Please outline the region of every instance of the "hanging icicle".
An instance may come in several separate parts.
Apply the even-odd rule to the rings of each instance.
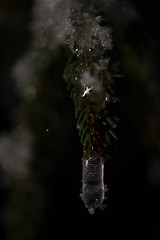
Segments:
[[[72,26],[73,34],[67,36],[67,44],[71,50],[67,53],[70,58],[66,66],[64,74],[64,78],[67,84],[67,87],[75,104],[75,113],[77,121],[77,126],[83,147],[84,152],[82,162],[83,160],[82,189],[81,197],[88,211],[93,214],[95,209],[101,207],[105,196],[105,192],[103,179],[104,163],[108,156],[108,148],[112,145],[113,141],[116,137],[114,130],[116,126],[117,118],[113,113],[112,106],[117,100],[112,89],[113,75],[116,73],[111,70],[109,52],[112,48],[111,28],[106,26],[101,26],[102,18],[101,16],[96,16],[89,11],[87,12],[83,8],[83,3],[73,8],[70,18],[70,26]]]

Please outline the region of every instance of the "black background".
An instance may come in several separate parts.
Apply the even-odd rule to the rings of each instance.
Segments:
[[[129,84],[125,80],[121,80],[117,87],[123,100],[119,108],[120,116],[120,120],[117,130],[118,134],[117,149],[111,153],[111,159],[105,162],[105,182],[109,189],[107,196],[107,208],[103,211],[97,210],[94,215],[90,215],[79,196],[81,187],[82,169],[81,159],[83,153],[83,149],[79,139],[74,113],[73,103],[69,96],[62,78],[61,77],[65,63],[62,50],[56,60],[48,71],[47,79],[51,79],[55,74],[60,80],[56,86],[57,90],[54,90],[53,94],[57,91],[62,92],[62,97],[52,100],[56,102],[56,109],[58,109],[59,123],[54,136],[54,125],[52,130],[48,133],[39,133],[40,140],[37,140],[36,148],[37,156],[32,166],[35,178],[38,183],[42,188],[45,196],[45,203],[38,215],[34,208],[39,203],[38,194],[33,206],[30,204],[30,211],[36,214],[35,219],[43,218],[37,223],[33,222],[35,234],[35,239],[53,238],[88,238],[92,239],[93,237],[111,239],[119,238],[134,239],[145,239],[156,240],[160,239],[160,197],[159,192],[160,182],[153,184],[149,174],[149,169],[151,165],[155,160],[159,163],[159,152],[157,148],[149,147],[141,143],[138,133],[138,129],[133,119],[132,110],[132,106],[127,103],[128,96],[132,91]],[[32,19],[30,11],[32,8],[32,0],[27,0],[21,1],[1,0],[0,5],[0,115],[0,134],[7,133],[11,131],[14,127],[11,116],[14,111],[17,107],[20,101],[16,93],[14,82],[10,74],[10,70],[12,66],[23,54],[27,48],[30,37],[29,23]],[[135,8],[139,13],[139,18],[127,28],[124,35],[116,38],[121,42],[131,42],[135,49],[142,49],[142,55],[147,56],[154,65],[157,78],[159,77],[159,57],[160,51],[159,18],[159,1],[132,1]],[[2,177],[0,193],[1,213],[2,218],[1,223],[1,233],[5,236],[0,238],[5,240],[10,230],[5,220],[5,212],[8,207],[10,197],[12,193],[12,184],[7,187],[3,184],[3,173]],[[42,164],[37,157],[42,156],[41,160],[47,158],[52,160]],[[16,15],[21,15],[22,22],[16,22]],[[122,62],[126,58],[120,50]],[[9,239],[23,239],[19,237],[15,238],[10,234]],[[15,227],[20,230],[20,224]],[[50,97],[45,102],[50,101]],[[28,225],[32,225],[32,220]],[[31,236],[26,239],[32,239]],[[37,135],[38,128],[35,132]]]

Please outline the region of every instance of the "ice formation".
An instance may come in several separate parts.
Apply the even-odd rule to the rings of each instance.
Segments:
[[[95,209],[101,207],[102,204],[104,200],[105,194],[105,189],[103,179],[103,175],[104,161],[100,156],[96,155],[92,155],[90,156],[84,156],[83,161],[83,168],[82,187],[82,192],[81,197],[84,202],[86,207],[89,211],[92,215],[93,214]]]

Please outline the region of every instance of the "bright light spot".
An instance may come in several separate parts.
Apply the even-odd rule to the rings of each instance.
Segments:
[[[88,160],[86,160],[86,168],[88,165]]]
[[[88,88],[90,87],[86,87],[86,88],[82,96],[83,97],[85,97],[86,94],[90,94],[88,93],[94,88],[92,87]]]

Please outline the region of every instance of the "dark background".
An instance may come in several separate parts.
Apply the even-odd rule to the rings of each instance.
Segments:
[[[121,100],[118,109],[120,117],[117,129],[118,139],[116,149],[111,152],[111,159],[105,162],[105,182],[109,189],[107,196],[107,208],[103,211],[97,210],[93,216],[89,214],[79,196],[81,187],[82,169],[81,161],[83,149],[79,139],[74,113],[74,105],[68,94],[62,75],[66,61],[63,48],[58,50],[52,62],[39,78],[39,82],[37,86],[37,95],[33,102],[26,102],[18,96],[13,78],[10,71],[13,65],[23,54],[27,48],[31,38],[29,24],[32,20],[31,10],[34,2],[30,0],[1,0],[0,6],[0,132],[1,136],[11,133],[16,124],[14,114],[21,105],[21,116],[26,116],[27,122],[35,138],[33,149],[34,157],[30,167],[30,177],[22,180],[18,178],[14,181],[1,169],[0,197],[1,217],[1,239],[27,239],[62,238],[94,238],[92,237],[111,239],[119,238],[134,239],[146,238],[152,240],[160,240],[160,193],[160,163],[159,159],[160,141],[159,113],[160,106],[159,57],[160,53],[159,14],[159,1],[130,1],[131,6],[135,8],[138,14],[134,20],[124,24],[125,20],[119,21],[112,16],[111,20],[114,30],[113,37],[125,78],[119,80],[115,85],[116,90]],[[48,128],[49,132],[44,131]]]

